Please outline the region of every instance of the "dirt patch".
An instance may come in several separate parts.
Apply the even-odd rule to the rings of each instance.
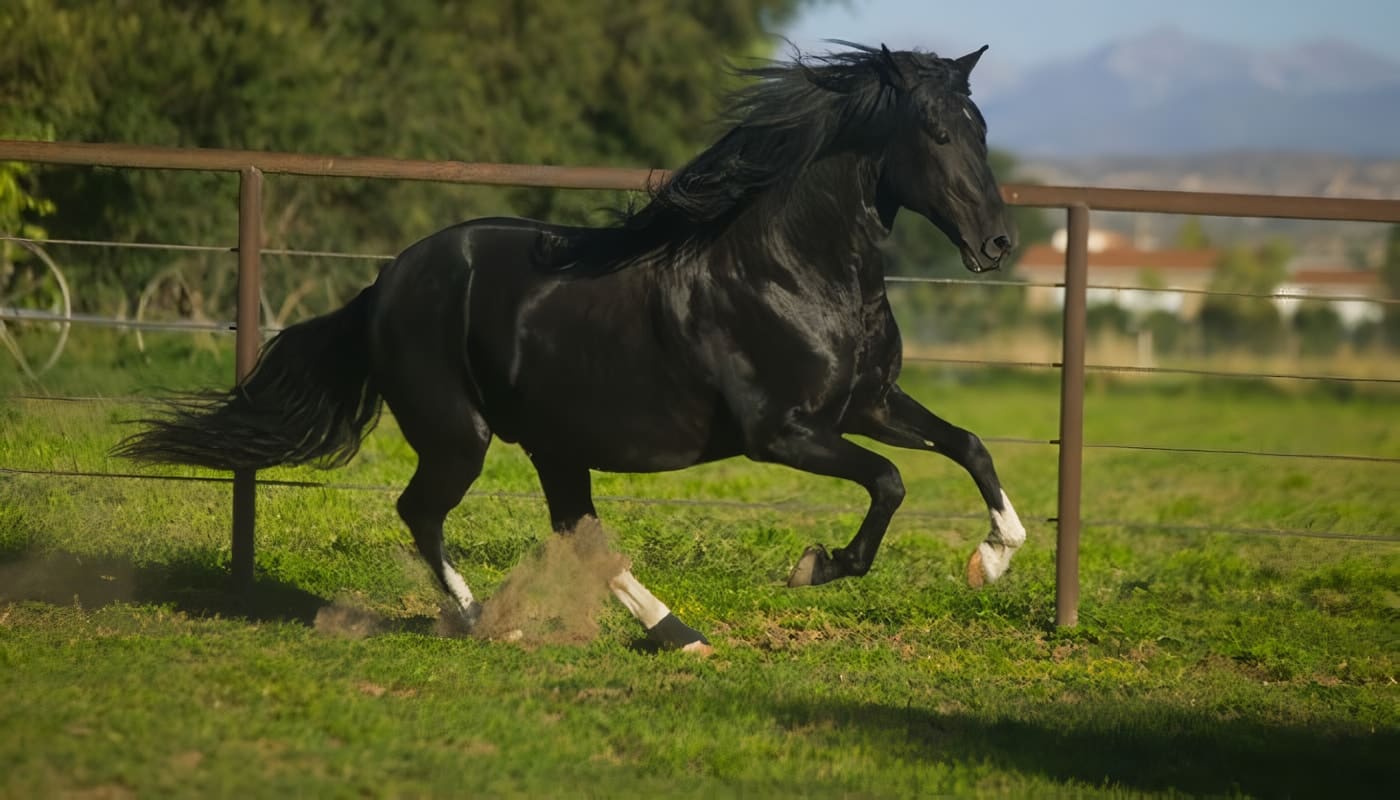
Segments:
[[[351,639],[361,639],[384,631],[387,627],[385,619],[382,615],[341,602],[336,602],[317,610],[313,627],[319,632]]]
[[[595,639],[599,632],[598,617],[609,595],[608,581],[630,566],[628,560],[612,548],[610,537],[596,519],[586,519],[570,534],[551,537],[524,558],[511,573],[504,584],[484,603],[484,612],[473,633],[480,638],[518,641],[524,644],[581,644]]]
[[[87,558],[63,554],[46,554],[21,559],[0,565],[0,601],[34,600],[59,605],[72,605],[91,608],[131,600],[134,594],[135,570],[131,564],[114,559],[97,557]]]
[[[371,697],[378,698],[387,695],[398,698],[411,698],[417,696],[417,690],[409,688],[392,689],[382,685],[367,681],[360,681],[354,687],[361,693]]]
[[[205,755],[201,751],[189,750],[174,755],[168,761],[169,768],[180,773],[191,773],[196,771],[205,759]]]
[[[65,800],[126,800],[137,797],[135,792],[119,784],[108,784],[104,785],[61,791],[57,796]]]

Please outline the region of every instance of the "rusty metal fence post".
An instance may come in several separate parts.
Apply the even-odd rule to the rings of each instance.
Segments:
[[[1056,566],[1056,625],[1064,627],[1076,626],[1078,619],[1079,587],[1079,549],[1081,511],[1086,329],[1089,210],[1083,203],[1068,206],[1066,258],[1063,313],[1063,352],[1062,356]]]
[[[240,170],[237,301],[236,312],[236,379],[239,383],[250,374],[255,364],[261,343],[260,308],[260,268],[262,241],[262,171],[252,166]],[[255,470],[238,470],[234,472],[233,491],[231,561],[231,575],[234,587],[239,590],[246,590],[252,586],[254,570],[256,475]]]

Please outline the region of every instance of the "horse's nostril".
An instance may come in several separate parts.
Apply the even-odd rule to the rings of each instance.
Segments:
[[[984,241],[982,248],[983,255],[994,260],[999,260],[1011,251],[1012,245],[1010,238],[1007,235],[1003,234],[988,239]]]

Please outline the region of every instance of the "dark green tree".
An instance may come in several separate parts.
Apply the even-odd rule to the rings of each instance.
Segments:
[[[792,14],[803,0],[504,0],[469,2],[435,0],[13,0],[0,10],[0,134],[20,135],[33,126],[47,127],[60,140],[530,163],[676,167],[707,142],[733,59],[772,54],[775,41],[765,34]],[[626,204],[617,194],[272,177],[266,183],[268,245],[390,253],[445,224],[475,215],[517,213],[573,223],[596,218],[597,209]],[[52,167],[39,172],[42,189],[58,208],[48,227],[72,238],[229,244],[236,238],[236,178],[224,175]],[[129,299],[170,256],[95,252],[85,254],[77,281],[118,287]],[[305,265],[268,272],[268,282],[300,281]],[[227,270],[230,259],[190,259],[190,269]],[[350,282],[362,282],[367,265]]]
[[[1205,229],[1200,217],[1188,217],[1178,229],[1175,241],[1176,246],[1183,249],[1193,250],[1204,249],[1211,246],[1211,240]]]
[[[1301,352],[1308,355],[1329,356],[1335,354],[1346,340],[1346,328],[1339,313],[1326,302],[1309,300],[1300,304],[1291,321],[1292,327],[1298,333]]]
[[[1216,267],[1209,289],[1227,294],[1209,296],[1202,305],[1199,320],[1206,347],[1211,351],[1244,349],[1259,353],[1273,352],[1280,345],[1283,328],[1282,318],[1272,299],[1248,295],[1268,295],[1274,293],[1287,274],[1286,268],[1290,253],[1288,246],[1280,242],[1271,242],[1255,247],[1237,247],[1225,252]]]
[[[1395,225],[1390,228],[1380,268],[1380,276],[1388,299],[1400,300],[1400,225]],[[1400,305],[1388,304],[1383,307],[1382,317],[1380,323],[1382,340],[1390,347],[1400,348]]]

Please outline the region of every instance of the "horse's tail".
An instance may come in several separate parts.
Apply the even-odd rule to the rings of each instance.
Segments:
[[[139,420],[147,428],[122,440],[113,454],[145,462],[190,464],[218,469],[260,469],[276,465],[315,462],[324,469],[344,465],[357,453],[362,439],[377,421],[381,400],[370,379],[369,314],[376,291],[372,285],[339,310],[289,327],[273,338],[264,348],[252,373],[229,392],[198,395],[170,401],[161,417]]]

